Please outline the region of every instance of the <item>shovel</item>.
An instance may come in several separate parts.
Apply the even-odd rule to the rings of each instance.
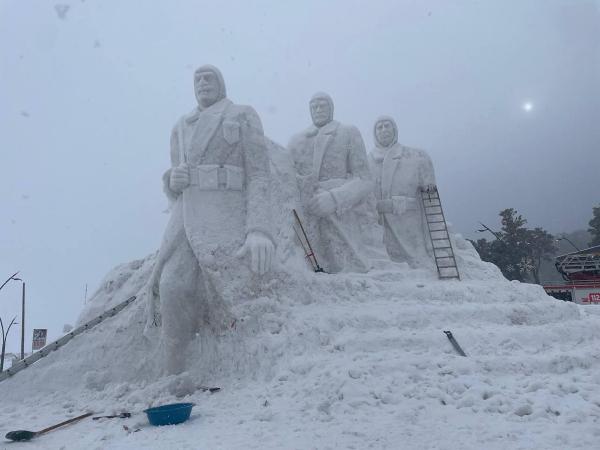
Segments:
[[[55,429],[63,426],[80,420],[90,416],[94,413],[91,412],[65,421],[49,427],[39,431],[18,430],[7,433],[5,437],[10,440],[15,441],[28,441],[42,434],[44,434]]]
[[[116,418],[129,418],[133,415],[131,413],[127,412],[123,412],[117,415],[97,416],[92,418],[93,420],[97,420],[105,418],[109,419]]]

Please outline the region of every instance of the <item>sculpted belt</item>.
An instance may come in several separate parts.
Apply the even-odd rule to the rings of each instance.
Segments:
[[[190,185],[196,186],[202,190],[230,190],[239,191],[243,190],[244,174],[243,168],[237,166],[229,165],[206,164],[193,167],[190,167]]]
[[[341,186],[347,182],[348,182],[348,178],[334,178],[330,179],[321,181],[318,182],[318,188],[324,190],[330,190]]]

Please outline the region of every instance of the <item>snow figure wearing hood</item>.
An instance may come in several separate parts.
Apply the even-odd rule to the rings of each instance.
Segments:
[[[223,293],[232,285],[261,275],[270,270],[274,247],[270,229],[270,205],[269,194],[270,168],[261,121],[252,107],[236,105],[227,99],[224,81],[219,69],[206,65],[197,69],[194,75],[194,86],[198,107],[177,122],[172,132],[170,149],[171,167],[163,176],[164,190],[171,202],[171,216],[148,287],[148,330],[162,322],[162,343],[165,354],[166,368],[169,373],[178,373],[184,370],[186,347],[202,328],[218,332],[230,323],[228,302],[232,301]],[[250,262],[251,275],[239,259],[247,254]]]
[[[398,142],[398,130],[394,119],[388,116],[382,116],[377,119],[374,126],[374,137],[376,145],[369,155],[369,160],[375,179],[375,193],[377,201],[376,205],[380,223],[384,228],[383,240],[388,254],[393,261],[406,262],[412,267],[426,266],[431,264],[432,259],[429,240],[419,195],[420,188],[435,186],[435,175],[431,160],[425,151],[402,146]]]
[[[313,125],[292,138],[288,147],[294,162],[306,224],[307,231],[313,247],[325,270],[331,273],[346,271],[366,272],[368,267],[360,247],[361,240],[356,218],[359,204],[363,203],[373,189],[372,181],[363,140],[357,127],[341,124],[333,119],[334,106],[331,97],[324,93],[317,93],[310,99],[310,109]]]

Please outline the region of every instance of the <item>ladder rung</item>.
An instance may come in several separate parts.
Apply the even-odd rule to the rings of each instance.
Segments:
[[[436,224],[432,224],[436,226],[433,227],[430,225],[433,225],[428,223],[430,231],[433,232],[448,232],[447,227],[443,226],[439,226],[439,228]]]
[[[438,191],[427,192],[422,190],[422,204],[433,250],[434,261],[438,270],[438,277],[441,279],[456,279],[460,280],[460,276],[455,257],[447,224],[444,215]],[[433,224],[443,224],[439,228]],[[433,237],[441,235],[445,237]],[[438,248],[436,242],[441,245]]]

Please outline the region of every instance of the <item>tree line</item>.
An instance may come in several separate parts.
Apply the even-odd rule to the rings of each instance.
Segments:
[[[544,261],[551,261],[558,251],[557,241],[562,237],[553,235],[541,227],[537,227],[532,229],[527,227],[527,220],[513,208],[508,208],[500,211],[501,223],[501,231],[495,231],[483,224],[482,232],[487,231],[495,237],[491,240],[484,238],[471,241],[482,260],[492,263],[499,267],[505,277],[510,280],[529,281],[540,284],[540,269]],[[591,237],[590,246],[600,245],[600,206],[593,207],[592,218],[588,224],[588,231]]]

